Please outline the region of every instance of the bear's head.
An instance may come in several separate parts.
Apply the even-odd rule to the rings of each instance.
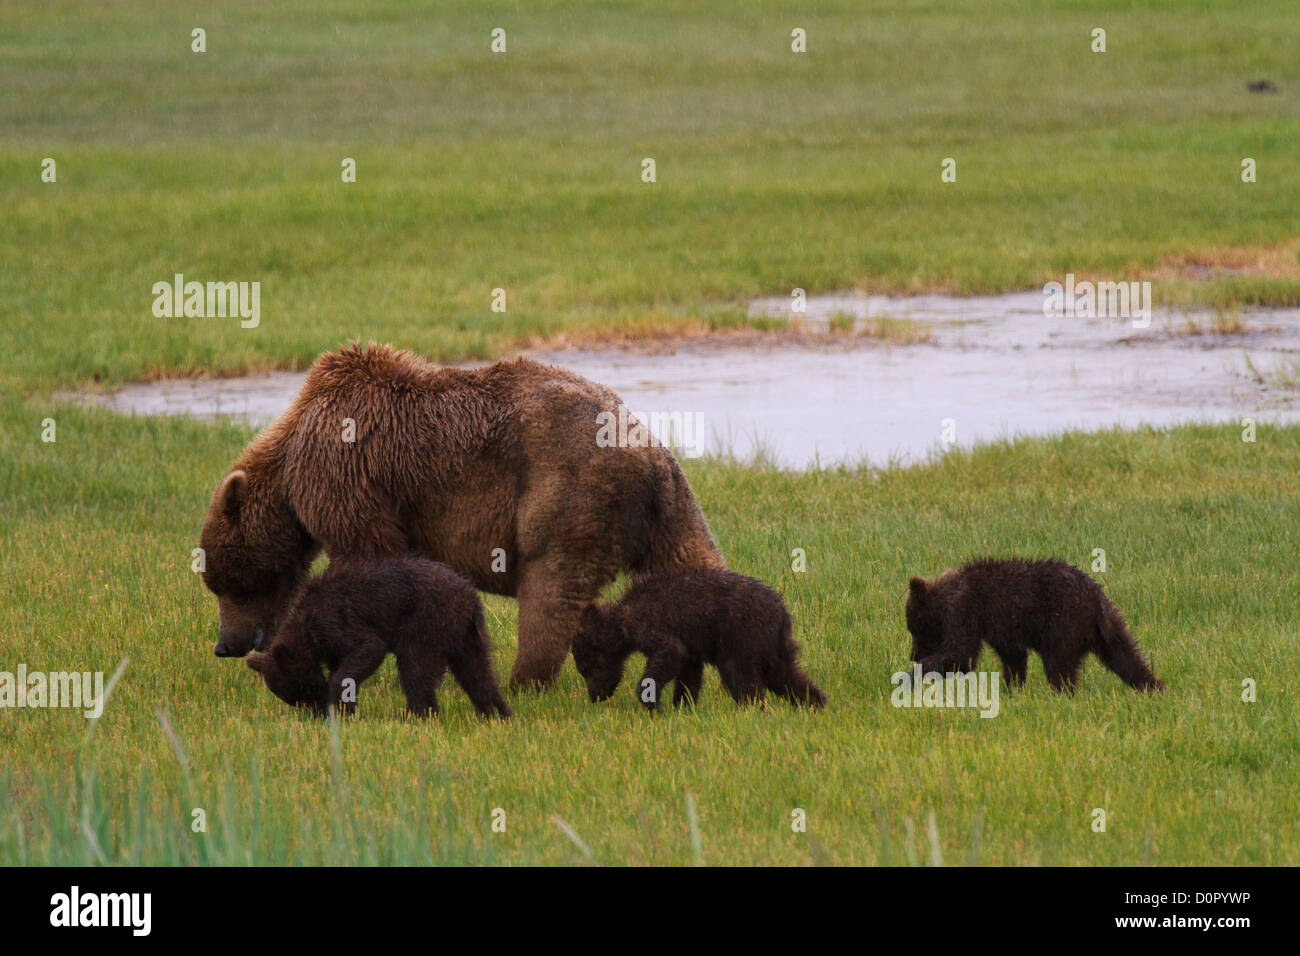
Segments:
[[[288,705],[308,707],[322,716],[326,714],[328,705],[328,684],[318,662],[302,659],[289,645],[276,641],[266,652],[256,651],[250,653],[246,659],[247,666],[262,676],[268,689]]]
[[[906,606],[907,627],[913,638],[910,659],[916,663],[938,650],[942,643],[942,613],[930,584],[918,577],[913,577],[909,583],[909,593]]]
[[[594,702],[606,700],[613,694],[621,681],[625,662],[629,652],[622,623],[621,608],[616,605],[604,605],[592,604],[585,608],[581,616],[578,631],[573,642],[573,654],[576,667],[586,682],[590,698]]]
[[[264,492],[259,494],[246,470],[237,469],[225,477],[215,493],[201,532],[200,543],[203,553],[202,581],[218,599],[219,631],[215,652],[218,657],[238,657],[265,645],[297,587],[305,575],[316,547],[286,502],[269,500]]]

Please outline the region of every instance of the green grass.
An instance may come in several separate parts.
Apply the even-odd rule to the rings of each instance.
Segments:
[[[988,292],[1033,288],[1068,271],[1137,280],[1171,257],[1275,249],[1270,273],[1157,284],[1165,301],[1222,307],[1300,302],[1299,266],[1285,259],[1300,202],[1300,46],[1292,0],[1245,3],[821,3],[813,13],[776,3],[324,3],[283,8],[247,0],[208,10],[129,1],[0,4],[0,668],[127,670],[92,738],[82,717],[66,711],[0,711],[0,863],[581,862],[589,858],[552,818],[559,817],[599,863],[906,863],[927,861],[1004,863],[1297,863],[1296,502],[1300,428],[1266,429],[1249,445],[1231,427],[1077,436],[992,447],[913,470],[785,472],[731,462],[686,463],[728,561],[784,589],[810,669],[833,701],[825,714],[735,708],[710,673],[698,711],[647,718],[629,695],[592,707],[570,665],[554,693],[516,698],[517,720],[487,726],[449,685],[442,720],[406,722],[391,663],[366,684],[362,716],[332,729],[281,707],[241,664],[214,659],[215,604],[189,569],[207,497],[250,433],[184,421],[133,419],[58,403],[53,392],[173,372],[211,373],[303,364],[349,338],[375,338],[445,359],[491,355],[540,339],[739,325],[751,296],[842,290]],[[1093,663],[1077,697],[1050,696],[1039,671],[997,717],[891,708],[889,674],[905,666],[904,583],[979,553],[1054,554],[1085,566],[1097,546],[1109,553],[1104,582],[1170,687],[1161,698],[1135,696]],[[151,286],[178,271],[192,279],[261,281],[263,322],[153,318]],[[514,660],[514,602],[488,599],[500,673]],[[492,27],[508,29],[508,55],[487,52]],[[808,30],[809,54],[788,52],[792,27]],[[1107,28],[1109,53],[1087,51],[1092,27]],[[188,52],[192,27],[208,29],[208,54]],[[1258,160],[1259,182],[1239,182],[1242,156]],[[359,182],[339,182],[342,157],[358,159]],[[958,159],[958,183],[940,183],[940,160]],[[1281,95],[1247,94],[1255,78],[1271,78]],[[44,156],[58,160],[58,183],[39,182]],[[508,313],[489,311],[492,288],[507,288]],[[639,181],[644,156],[658,161],[658,183]],[[58,443],[39,441],[44,417],[57,418]],[[1243,678],[1259,681],[1258,703],[1240,701]],[[807,550],[808,573],[790,571],[791,549]],[[207,810],[207,833],[190,832],[192,808]],[[1107,833],[1091,832],[1092,808],[1108,810]],[[808,812],[808,833],[790,832],[793,808]]]
[[[652,717],[640,712],[629,683],[606,705],[590,705],[570,662],[553,693],[514,697],[517,717],[506,725],[478,722],[459,688],[445,687],[441,720],[406,721],[391,662],[364,686],[362,714],[341,724],[335,757],[328,725],[281,706],[242,664],[212,657],[216,605],[190,570],[190,552],[209,488],[248,436],[240,430],[61,409],[57,445],[36,441],[35,411],[5,412],[0,472],[7,568],[0,589],[6,667],[113,670],[124,656],[131,661],[89,745],[85,718],[62,710],[4,712],[0,862],[95,862],[84,819],[109,863],[577,862],[587,859],[550,819],[562,817],[601,863],[692,863],[686,796],[695,800],[704,863],[899,863],[931,859],[925,820],[934,813],[944,861],[1007,864],[1294,864],[1300,861],[1300,827],[1293,801],[1300,764],[1300,708],[1293,640],[1300,618],[1294,595],[1300,428],[1261,428],[1256,444],[1244,444],[1236,427],[1111,433],[993,446],[913,470],[786,473],[722,462],[691,462],[689,474],[730,564],[783,589],[811,671],[832,698],[825,713],[736,708],[710,671],[698,710]],[[975,553],[1055,554],[1086,567],[1095,547],[1108,551],[1103,582],[1169,687],[1162,697],[1135,695],[1093,660],[1075,698],[1053,697],[1035,660],[1025,692],[1001,701],[1001,715],[891,708],[889,675],[908,666],[902,604],[908,575],[935,573]],[[488,599],[499,674],[514,660],[514,602]],[[189,760],[188,779],[154,711],[164,711]],[[208,833],[190,833],[191,808],[207,810]],[[791,549],[806,549],[808,572],[791,572]],[[793,808],[808,812],[808,833],[790,831]],[[1090,830],[1092,808],[1108,811],[1107,833]],[[1258,703],[1241,702],[1241,681],[1258,681]],[[506,810],[506,833],[491,833],[491,811]]]
[[[147,373],[301,365],[346,338],[385,338],[445,359],[489,355],[536,338],[709,325],[752,296],[840,290],[990,292],[1038,287],[1068,271],[1137,279],[1168,256],[1230,248],[1264,248],[1293,239],[1300,198],[1300,41],[1290,0],[1239,4],[1175,2],[1117,11],[1095,3],[913,3],[826,3],[813,15],[773,3],[693,4],[328,4],[283,11],[247,1],[200,14],[159,4],[19,3],[0,8],[0,298],[0,385],[27,390],[97,380],[112,384]],[[174,275],[262,282],[263,322],[255,331],[223,319],[155,319],[150,287]],[[1300,303],[1300,261],[1279,274],[1159,284],[1158,296],[1223,304]],[[508,28],[509,52],[490,54],[488,32]],[[193,26],[208,29],[208,53],[188,52]],[[1089,52],[1089,30],[1108,29],[1108,53]],[[1281,95],[1249,94],[1247,80],[1273,79]],[[792,27],[808,30],[809,53],[790,53]],[[1242,156],[1258,160],[1259,182],[1240,183]],[[40,160],[57,159],[58,183],[39,182]],[[358,183],[339,181],[343,156],[358,160]],[[958,160],[958,182],[940,182],[942,158]],[[639,180],[644,156],[657,159],[658,183]],[[490,312],[490,292],[506,288],[508,313]]]

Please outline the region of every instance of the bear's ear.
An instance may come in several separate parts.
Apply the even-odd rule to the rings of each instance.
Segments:
[[[237,469],[226,476],[216,493],[214,502],[216,509],[222,513],[229,522],[233,523],[237,522],[246,492],[247,486],[247,476],[245,470]]]
[[[926,582],[922,579],[918,577],[913,577],[909,582],[909,589],[911,594],[918,599],[924,598],[926,591]]]
[[[601,619],[601,614],[600,610],[596,604],[589,604],[583,609],[580,620],[580,627],[585,630],[593,630],[599,626]]]
[[[271,662],[269,655],[262,652],[254,651],[249,653],[245,660],[248,667],[256,672],[263,675],[267,673],[270,668]]]

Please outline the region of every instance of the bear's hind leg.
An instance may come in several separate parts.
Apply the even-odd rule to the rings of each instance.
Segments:
[[[437,715],[440,711],[437,696],[437,689],[445,676],[446,662],[441,655],[425,651],[417,654],[407,653],[398,655],[397,664],[400,683],[407,701],[407,713],[422,718]]]
[[[449,663],[453,675],[473,704],[480,715],[488,717],[497,716],[508,718],[514,714],[503,696],[493,671],[488,655],[478,648],[472,648],[451,659]]]
[[[764,698],[764,680],[750,668],[739,665],[733,661],[726,661],[717,663],[720,678],[725,688],[735,701],[742,704],[761,703]]]
[[[1110,644],[1102,640],[1096,650],[1097,655],[1104,665],[1123,680],[1129,686],[1140,691],[1163,690],[1163,684],[1154,675],[1146,662],[1131,641],[1124,644]]]
[[[1072,694],[1077,687],[1080,661],[1077,657],[1054,654],[1045,654],[1042,659],[1049,684],[1055,691]]]
[[[773,635],[770,654],[765,665],[767,687],[774,692],[797,706],[807,706],[815,709],[823,707],[826,702],[826,694],[815,685],[799,663],[799,648],[792,635],[792,622],[787,611]]]
[[[1163,690],[1163,683],[1157,679],[1132,638],[1122,617],[1117,609],[1107,602],[1102,611],[1095,641],[1095,652],[1105,665],[1131,687],[1138,690]]]
[[[771,689],[793,704],[818,709],[826,705],[826,695],[809,677],[796,662],[790,662],[785,679],[778,685],[773,685]]]

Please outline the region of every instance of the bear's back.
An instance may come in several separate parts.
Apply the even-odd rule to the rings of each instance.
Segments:
[[[960,616],[978,621],[983,631],[1017,633],[1042,633],[1068,619],[1090,618],[1098,612],[1105,600],[1104,593],[1092,578],[1072,565],[1056,559],[1033,560],[1021,559],[979,559],[937,579],[935,592],[940,599],[958,609]]]
[[[473,621],[479,600],[473,584],[446,565],[414,554],[396,557],[334,562],[321,575],[308,581],[297,604],[297,612],[326,628],[341,631],[339,639],[346,644],[348,627],[370,628],[393,644],[413,625],[417,633],[428,633],[443,626],[459,632]]]

